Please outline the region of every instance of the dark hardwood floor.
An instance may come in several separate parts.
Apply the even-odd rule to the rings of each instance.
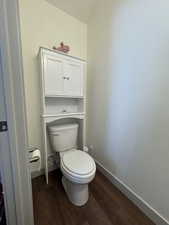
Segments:
[[[90,185],[90,197],[88,202],[85,206],[77,207],[71,204],[68,200],[61,183],[61,174],[59,170],[49,173],[49,185],[46,185],[44,176],[39,177],[34,179],[32,183],[33,187],[34,214],[35,218],[35,225],[154,225],[154,223],[147,218],[133,203],[129,200],[114,186],[99,172],[97,172],[96,177]]]

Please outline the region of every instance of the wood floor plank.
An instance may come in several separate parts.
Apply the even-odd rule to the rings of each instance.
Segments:
[[[94,181],[91,185],[91,187],[93,195],[97,195],[98,196],[98,200],[103,207],[102,207],[108,214],[113,223],[114,219],[113,217],[114,213],[116,215],[116,219],[121,221],[120,224],[130,225],[134,224],[135,225],[139,224],[144,225],[153,225],[154,223],[147,218],[144,213],[139,210],[135,205],[114,186],[110,182],[104,175],[99,172],[98,171],[98,175]],[[116,225],[120,222],[116,221]]]
[[[34,213],[35,221],[35,225],[156,225],[146,216],[129,200],[114,186],[99,172],[97,172],[96,177],[93,182],[89,185],[90,195],[89,200],[85,206],[79,207],[75,206],[70,203],[64,190],[61,183],[62,173],[58,170],[49,174],[49,185],[45,184],[45,180],[43,176],[33,179],[32,185],[33,193]]]

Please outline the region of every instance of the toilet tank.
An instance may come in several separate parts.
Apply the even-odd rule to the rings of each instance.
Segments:
[[[75,148],[77,147],[77,141],[78,131],[78,127],[79,125],[75,123],[71,124],[61,125],[50,126],[48,127],[50,140],[51,141],[51,145],[54,151],[56,152],[60,152]]]

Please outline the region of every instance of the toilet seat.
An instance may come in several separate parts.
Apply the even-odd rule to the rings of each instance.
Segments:
[[[72,173],[74,173],[78,175],[86,175],[91,174],[95,167],[95,163],[92,157],[91,156],[84,152],[79,150],[74,150],[76,151],[71,151],[64,154],[62,158],[62,162],[65,168]]]
[[[69,151],[64,153],[61,158],[61,169],[63,173],[67,178],[73,182],[81,183],[87,183],[91,181],[95,175],[96,170],[96,166],[94,161],[92,157],[86,153],[82,151],[78,150],[73,150],[75,151]]]

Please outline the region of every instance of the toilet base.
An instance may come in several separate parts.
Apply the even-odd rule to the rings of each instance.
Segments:
[[[82,184],[74,183],[70,181],[66,178],[63,175],[62,179],[62,183],[66,193],[69,199],[72,203],[73,204],[77,206],[82,206],[87,203],[89,196],[88,188],[88,184]]]

